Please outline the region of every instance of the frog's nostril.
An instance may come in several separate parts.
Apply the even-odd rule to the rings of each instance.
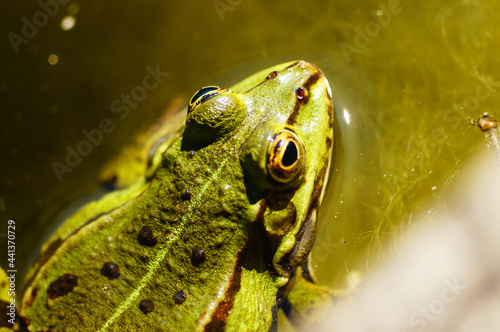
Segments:
[[[305,92],[304,88],[300,87],[296,89],[296,93],[297,99],[301,100],[302,99],[303,99],[306,93]]]
[[[274,71],[270,73],[266,78],[266,80],[269,80],[275,78],[278,74],[278,72],[276,71]]]
[[[292,68],[296,66],[301,62],[304,62],[302,61],[298,61],[293,63],[287,67],[285,68],[287,69]]]

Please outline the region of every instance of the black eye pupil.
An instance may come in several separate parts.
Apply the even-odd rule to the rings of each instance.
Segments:
[[[192,103],[194,102],[203,95],[207,93],[208,92],[219,89],[219,87],[215,86],[208,86],[210,87],[205,87],[197,91],[197,92],[191,99],[190,103]]]
[[[282,159],[282,165],[286,167],[293,165],[296,161],[298,157],[298,153],[296,145],[292,142],[288,142],[285,152]]]

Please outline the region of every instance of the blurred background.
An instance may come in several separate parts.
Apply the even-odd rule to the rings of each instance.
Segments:
[[[497,119],[496,98],[500,88],[498,28],[496,21],[500,3],[491,0],[419,1],[402,0],[362,1],[289,1],[281,3],[245,0],[218,0],[193,3],[175,1],[86,1],[42,0],[0,4],[2,37],[0,43],[0,132],[1,138],[0,213],[5,234],[9,218],[16,221],[18,271],[23,273],[26,263],[59,212],[77,199],[100,187],[99,170],[137,134],[152,125],[172,103],[187,99],[200,87],[207,84],[232,85],[255,71],[281,62],[302,59],[315,63],[324,71],[331,84],[338,122],[334,164],[327,193],[321,210],[317,241],[313,250],[313,263],[320,282],[336,288],[355,287],[407,241],[407,232],[422,223],[432,223],[437,209],[453,210],[461,205],[454,195],[465,190],[460,184],[464,165],[486,150],[492,153],[487,136],[469,123],[487,111]],[[101,127],[109,119],[106,134],[80,158],[67,159],[70,151],[84,148],[85,133]],[[157,73],[156,85],[134,100],[125,101],[152,71]],[[113,112],[126,104],[128,111]]]

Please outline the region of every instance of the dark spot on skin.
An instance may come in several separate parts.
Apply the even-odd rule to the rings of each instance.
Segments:
[[[206,254],[204,250],[198,247],[194,247],[192,251],[191,261],[194,266],[197,267],[201,264],[206,261]]]
[[[10,321],[7,321],[11,318],[7,315],[10,313],[10,308],[7,307],[10,303],[4,301],[0,301],[0,316],[1,314],[0,323],[0,327],[7,327],[12,328],[13,326],[14,325],[8,322]]]
[[[186,200],[190,200],[191,198],[191,193],[190,189],[184,189],[186,190],[182,193],[181,198],[181,199],[185,201]]]
[[[332,140],[329,136],[328,138],[327,136],[326,141],[327,150],[329,150],[332,144]]]
[[[143,226],[138,235],[138,240],[140,244],[146,246],[151,246],[149,247],[155,246],[157,242],[156,238],[153,234],[151,228],[147,226]]]
[[[110,279],[114,279],[119,278],[120,274],[120,273],[118,265],[113,262],[106,262],[105,264],[104,262],[102,269],[101,268],[101,273],[102,275],[107,277]]]
[[[47,295],[49,299],[54,299],[58,297],[66,295],[70,292],[77,286],[78,282],[77,277],[70,273],[66,273],[50,284],[47,291]]]
[[[182,291],[175,293],[172,298],[176,304],[183,304],[185,302],[187,295]]]
[[[195,155],[195,150],[192,150],[188,152],[188,158],[190,158],[190,159],[194,157]]]
[[[154,306],[152,301],[150,300],[141,300],[139,303],[139,309],[145,314],[147,314],[153,311],[154,310]]]

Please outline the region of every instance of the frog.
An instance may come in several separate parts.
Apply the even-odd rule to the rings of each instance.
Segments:
[[[311,308],[333,302],[334,294],[327,287],[317,285],[310,264],[310,254],[315,238],[318,212],[325,190],[333,153],[334,129],[334,111],[331,88],[323,72],[314,64],[303,60],[284,63],[259,71],[229,88],[209,85],[198,90],[189,101],[181,125],[171,128],[169,134],[148,145],[148,158],[135,158],[146,162],[117,163],[124,169],[133,169],[134,178],[116,179],[123,186],[83,206],[62,225],[42,248],[38,259],[29,272],[19,313],[24,329],[31,331],[113,331],[136,330],[193,331],[277,331],[277,311],[282,309],[292,322],[298,325],[310,315]]]

